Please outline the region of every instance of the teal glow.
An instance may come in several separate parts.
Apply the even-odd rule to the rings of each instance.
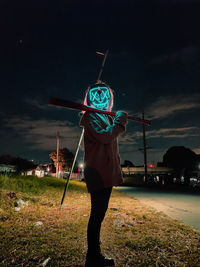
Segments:
[[[91,89],[90,88],[89,95],[89,99],[92,105],[99,109],[103,109],[107,108],[108,105],[111,97],[109,89],[106,87],[95,87]]]

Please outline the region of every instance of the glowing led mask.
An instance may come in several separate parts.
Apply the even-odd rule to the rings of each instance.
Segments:
[[[109,89],[107,87],[103,87],[99,86],[90,89],[88,95],[90,103],[94,106],[99,109],[106,109],[109,103],[111,96]]]

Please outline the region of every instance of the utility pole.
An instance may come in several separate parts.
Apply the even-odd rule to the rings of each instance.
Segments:
[[[57,132],[57,155],[56,170],[56,176],[58,179],[59,175],[59,163],[58,165],[59,159],[59,132]]]
[[[147,151],[146,144],[146,132],[145,125],[143,122],[142,126],[143,130],[143,138],[144,154],[144,161],[145,177],[145,183],[147,180],[147,174],[148,176],[147,169],[147,154],[146,149]],[[142,119],[144,119],[144,109],[142,112]]]

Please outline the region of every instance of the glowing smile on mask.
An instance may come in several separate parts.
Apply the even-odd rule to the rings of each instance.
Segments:
[[[103,109],[107,108],[108,105],[111,97],[109,89],[106,87],[97,87],[90,89],[89,94],[89,98],[92,105],[99,109]]]

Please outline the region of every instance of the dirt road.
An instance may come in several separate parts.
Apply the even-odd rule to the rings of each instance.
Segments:
[[[158,210],[158,211],[162,211],[169,216],[193,227],[198,230],[200,230],[200,194],[197,194],[189,192],[169,192],[157,189],[150,188],[134,187],[117,187],[117,189],[125,193],[138,199],[148,205]]]

